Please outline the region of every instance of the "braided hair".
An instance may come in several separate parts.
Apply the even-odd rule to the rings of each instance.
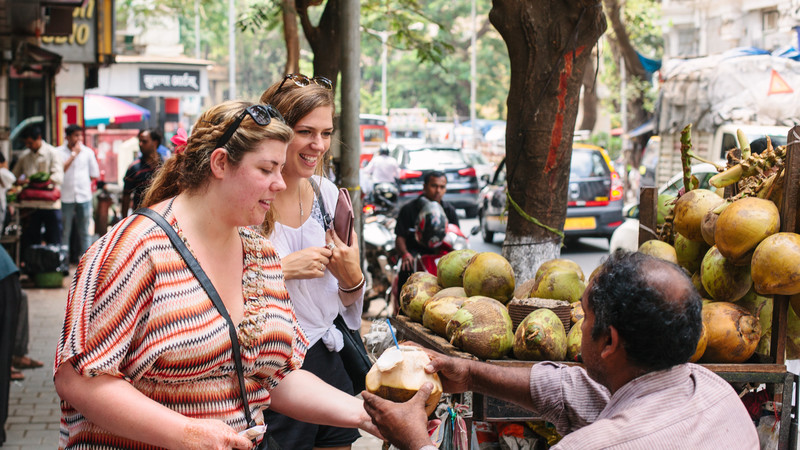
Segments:
[[[197,191],[206,185],[211,174],[210,160],[217,142],[234,120],[248,107],[254,105],[250,102],[238,101],[227,101],[210,108],[202,114],[193,127],[184,149],[166,160],[156,172],[152,181],[146,192],[142,205],[148,207],[186,191]],[[253,151],[259,143],[265,140],[275,140],[288,144],[294,135],[291,128],[279,120],[274,119],[266,126],[259,125],[247,115],[236,131],[224,146],[231,164],[235,166],[240,163],[245,153]]]

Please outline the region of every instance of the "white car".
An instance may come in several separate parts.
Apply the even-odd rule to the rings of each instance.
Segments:
[[[611,235],[609,247],[609,252],[613,252],[620,248],[631,251],[638,251],[639,229],[639,204],[635,204],[627,205],[623,210],[624,223],[617,228]],[[698,180],[700,188],[709,189],[708,182],[710,178],[718,173],[714,166],[710,164],[703,163],[692,166],[692,173]],[[665,184],[658,191],[659,195],[664,194],[676,195],[683,186],[683,174],[680,172],[676,174]]]

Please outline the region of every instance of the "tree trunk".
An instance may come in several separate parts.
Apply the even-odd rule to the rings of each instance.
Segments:
[[[598,107],[596,67],[597,48],[594,48],[584,70],[584,74],[582,82],[582,101],[583,113],[581,125],[577,129],[584,130],[589,130],[590,132],[594,129],[598,116],[597,107]]]
[[[287,57],[284,74],[299,73],[299,56],[300,48],[297,21],[297,13],[295,5],[295,0],[283,0],[283,10],[284,38],[286,45],[287,53]]]
[[[313,26],[308,15],[308,7],[313,1],[297,0],[297,9],[304,32],[314,54],[314,76],[323,76],[329,78],[333,83],[335,88],[340,67],[341,51],[338,29],[339,17],[339,0],[327,0],[323,13],[317,26]]]
[[[534,2],[523,0],[494,0],[489,19],[502,36],[508,48],[511,71],[510,89],[507,101],[508,111],[506,143],[507,186],[510,196],[525,213],[551,228],[561,231],[566,215],[567,189],[574,128],[577,116],[579,95],[587,60],[591,57],[591,51],[606,28],[606,22],[600,3],[587,0],[571,1],[546,0]],[[559,256],[561,241],[559,235],[523,218],[510,204],[503,254],[513,266],[519,283],[532,278],[541,262]]]

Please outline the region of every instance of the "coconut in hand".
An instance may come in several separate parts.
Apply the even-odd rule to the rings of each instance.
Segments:
[[[435,410],[443,391],[441,382],[437,374],[426,373],[424,368],[431,360],[423,350],[416,347],[409,346],[389,347],[375,363],[366,376],[365,382],[367,391],[388,400],[399,402],[405,402],[412,398],[425,382],[433,383],[433,390],[425,404],[426,413],[430,416]]]

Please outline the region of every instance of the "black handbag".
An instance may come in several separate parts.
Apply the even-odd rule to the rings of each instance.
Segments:
[[[218,293],[198,262],[172,227],[163,216],[149,208],[140,208],[133,213],[148,217],[163,229],[176,249],[183,258],[189,268],[207,293],[220,314],[227,322],[238,379],[239,389],[243,404],[245,415],[249,428],[257,425],[251,414],[248,401],[245,394],[245,386],[241,358],[241,354],[235,327]],[[256,449],[261,450],[281,450],[268,429]]]
[[[365,378],[372,365],[372,362],[369,357],[362,339],[358,330],[353,330],[348,327],[341,315],[337,315],[334,324],[343,336],[344,347],[338,352],[341,358],[346,371],[353,385],[354,391],[357,394],[365,389]],[[318,186],[313,179],[308,179],[317,197],[323,219],[323,225],[326,232],[329,229],[331,220],[326,210],[325,205]]]

